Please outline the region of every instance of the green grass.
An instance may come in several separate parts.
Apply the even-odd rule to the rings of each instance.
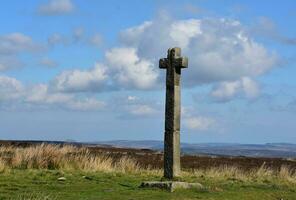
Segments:
[[[296,200],[296,188],[295,184],[287,183],[282,183],[271,181],[242,181],[234,179],[217,180],[203,177],[196,178],[192,177],[183,178],[184,180],[201,183],[209,188],[203,191],[189,190],[180,190],[172,193],[158,189],[143,189],[138,187],[142,181],[153,180],[160,180],[162,177],[136,174],[108,173],[101,173],[73,171],[41,170],[18,170],[14,169],[0,173],[0,199],[33,199],[37,200],[54,199],[70,200],[87,199],[91,200],[118,199],[122,200],[127,199],[131,200],[133,199],[137,200],[146,199],[152,200],[157,199],[188,199],[209,199],[213,200],[217,199],[250,200],[254,199],[267,200]],[[58,177],[66,177],[66,181],[58,181]]]

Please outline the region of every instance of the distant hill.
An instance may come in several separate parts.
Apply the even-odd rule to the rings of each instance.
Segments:
[[[181,143],[181,148],[182,154],[201,155],[207,155],[236,156],[259,157],[271,157],[292,158],[296,158],[296,144],[282,143],[253,144],[247,144],[225,143],[203,143],[197,144],[185,143]],[[149,149],[163,151],[163,141],[145,140],[141,141],[119,140],[115,140],[113,141],[108,141],[96,142],[93,144],[105,145],[109,145],[115,147],[124,147],[144,149]]]
[[[225,143],[199,143],[195,144],[187,143],[181,143],[181,153],[189,155],[199,155],[222,156],[235,156],[256,157],[279,158],[289,158],[296,159],[296,144],[284,143],[277,143],[255,144],[247,144]],[[163,141],[149,140],[134,141],[130,140],[115,140],[109,141],[87,142],[76,142],[71,140],[63,141],[40,141],[34,140],[30,141],[6,140],[0,140],[0,145],[8,144],[16,146],[29,146],[33,144],[47,143],[52,144],[69,144],[77,146],[96,146],[108,148],[117,147],[125,148],[144,149],[149,149],[159,151],[163,151]]]

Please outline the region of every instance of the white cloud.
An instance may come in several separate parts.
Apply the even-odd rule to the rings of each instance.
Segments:
[[[52,90],[62,92],[90,92],[99,91],[105,88],[108,84],[108,75],[106,72],[106,67],[100,64],[96,63],[94,67],[88,70],[76,70],[78,69],[72,70],[64,71],[53,79],[50,84]]]
[[[144,59],[140,59],[138,56],[135,48],[114,48],[106,53],[106,59],[109,67],[110,73],[116,84],[119,88],[142,89],[144,90],[154,88],[158,77],[158,72],[156,72],[156,68],[151,61]]]
[[[185,48],[188,46],[191,39],[193,37],[197,35],[202,34],[200,27],[200,25],[201,21],[196,19],[188,19],[190,20],[185,20],[173,22],[171,25],[170,36],[177,47]]]
[[[26,102],[31,104],[32,105],[37,105],[48,107],[55,107],[69,110],[82,111],[95,111],[103,109],[105,107],[105,103],[94,98],[83,98],[81,99],[74,96],[74,95],[57,92],[53,92],[49,90],[48,86],[44,84],[38,84],[40,85],[36,85],[32,88],[30,88],[30,92],[27,92],[25,99]]]
[[[75,10],[73,9],[75,8],[71,0],[49,0],[46,4],[42,5],[38,8],[38,13],[42,15],[55,15],[68,14]]]
[[[39,50],[40,46],[39,46],[33,42],[33,40],[28,36],[21,33],[11,33],[9,34],[0,36],[0,54],[5,55],[9,55],[16,54],[22,52],[30,52],[34,51]]]
[[[223,94],[215,88],[212,92],[212,96],[217,97],[229,98],[235,96],[243,88],[245,96],[252,97],[258,95],[258,87],[251,79],[265,73],[278,63],[276,54],[268,52],[266,48],[252,39],[245,30],[245,28],[239,21],[227,19],[201,19],[173,20],[167,17],[164,17],[153,21],[145,22],[138,26],[127,29],[121,32],[120,37],[121,47],[109,49],[105,54],[105,58],[100,65],[105,67],[96,67],[85,71],[77,70],[65,71],[55,78],[52,85],[59,91],[82,92],[101,91],[108,83],[109,88],[116,89],[132,89],[145,90],[154,88],[163,83],[158,83],[165,73],[162,73],[158,68],[158,58],[165,56],[168,47],[181,46],[184,55],[189,57],[189,69],[184,70],[183,75],[184,86],[196,86],[201,84],[210,83],[221,84],[220,88],[225,86]],[[49,42],[51,44],[56,44],[64,41],[63,37],[59,35],[53,35]],[[100,37],[95,37],[92,43],[100,45]]]
[[[79,69],[63,71],[52,80],[50,84],[52,90],[63,92],[95,92],[102,91],[106,89],[116,90],[123,89],[134,89],[147,90],[156,87],[158,76],[157,68],[148,60],[139,58],[135,48],[113,48],[106,52],[105,57],[105,64],[96,63],[94,68],[86,70],[77,70]]]
[[[253,40],[248,34],[243,25],[239,21],[227,19],[201,19],[173,20],[165,18],[143,23],[144,24],[122,31],[120,38],[122,43],[127,46],[131,46],[137,50],[139,57],[153,61],[157,64],[158,59],[161,55],[166,56],[166,50],[170,47],[179,46],[182,48],[183,54],[189,57],[189,69],[184,70],[184,76],[183,80],[185,84],[193,86],[204,83],[209,83],[234,80],[239,79],[245,76],[249,76],[253,77],[263,74],[277,64],[278,59],[275,53],[271,53],[262,45]]]
[[[22,66],[23,65],[22,63],[16,55],[0,55],[0,71],[4,71],[8,70],[15,69]]]
[[[255,98],[259,95],[260,91],[258,84],[253,80],[247,77],[244,77],[240,80],[242,80],[242,87],[245,93],[246,97],[251,98]]]
[[[43,46],[38,44],[33,41],[31,37],[28,36],[21,33],[11,33],[4,35],[0,35],[0,71],[8,70],[13,69],[19,67],[23,65],[21,61],[20,60],[19,55],[22,53],[31,53],[40,52],[40,50],[43,50]]]
[[[71,110],[82,111],[94,111],[101,110],[106,106],[105,102],[97,100],[98,99],[92,98],[85,98],[87,99],[79,100],[69,101],[66,105],[67,108]]]
[[[47,85],[45,84],[40,84],[34,86],[27,91],[27,94],[25,98],[26,102],[40,104],[56,104],[65,103],[69,102],[72,98],[72,96],[70,95],[65,94],[61,93],[50,93]]]
[[[127,99],[129,101],[134,101],[138,99],[138,97],[134,96],[128,96]]]
[[[0,102],[6,100],[10,101],[10,100],[19,98],[22,94],[24,87],[22,83],[14,78],[13,78],[6,76],[0,75]]]
[[[129,46],[138,46],[140,41],[143,36],[143,35],[146,30],[147,29],[152,26],[152,22],[148,21],[145,22],[138,26],[133,27],[126,29],[120,33],[120,35],[121,41]]]
[[[218,101],[227,101],[236,97],[255,98],[259,93],[259,86],[253,79],[271,69],[277,63],[277,56],[269,51],[263,46],[251,38],[245,28],[239,21],[222,19],[201,19],[173,20],[169,18],[161,18],[124,30],[120,35],[121,47],[109,49],[105,54],[105,58],[101,64],[97,63],[93,68],[82,70],[76,69],[63,71],[58,75],[47,85],[38,87],[38,92],[32,93],[26,97],[27,102],[43,102],[58,104],[72,101],[72,107],[88,107],[83,103],[95,105],[94,101],[85,99],[84,102],[76,101],[73,92],[97,92],[109,89],[133,89],[144,90],[156,88],[160,77],[160,71],[158,67],[158,59],[166,54],[167,48],[174,46],[181,46],[184,55],[189,57],[189,69],[184,70],[183,79],[185,86],[194,86],[206,83],[212,83],[216,84],[211,93],[212,98]],[[15,33],[0,37],[0,55],[15,55],[21,52],[32,51],[36,46],[30,37],[19,33]],[[49,45],[64,44],[72,44],[74,40],[81,40],[84,35],[84,29],[75,29],[70,39],[59,34],[52,35],[48,39]],[[137,104],[130,105],[125,109],[132,115],[149,115],[155,112],[155,108],[149,104]],[[198,116],[189,116],[186,124],[197,124]],[[49,66],[55,65],[54,61],[47,59],[42,59],[41,64]],[[99,45],[101,41],[99,35],[94,35],[92,43]],[[0,58],[0,70],[8,69],[7,64]],[[89,42],[90,38],[84,38],[84,42]]]
[[[241,88],[241,82],[239,81],[235,81],[231,82],[223,82],[218,85],[217,88],[216,88],[211,92],[211,96],[215,98],[223,100],[227,100],[233,97]]]
[[[216,120],[210,117],[203,116],[197,112],[197,110],[193,107],[182,106],[181,108],[181,112],[182,118],[181,122],[184,127],[188,129],[195,130],[205,131],[211,128],[216,124]]]
[[[203,116],[196,111],[198,110],[193,107],[182,106],[181,108],[181,112],[182,118],[181,122],[187,129],[204,131],[208,130],[213,127],[216,123],[216,120],[210,117]]]
[[[146,117],[151,117],[156,115],[159,114],[160,109],[159,108],[159,104],[154,101],[149,100],[147,99],[143,99],[137,96],[132,96],[130,95],[126,97],[115,98],[113,99],[112,108],[115,112],[119,114],[118,117],[124,119],[134,119]]]
[[[194,130],[207,130],[213,125],[215,121],[213,119],[204,117],[192,117],[188,118],[185,118],[183,123],[186,128]]]
[[[250,99],[256,98],[259,94],[260,92],[258,84],[253,80],[248,77],[244,77],[239,80],[235,81],[227,81],[219,83],[216,87],[214,87],[210,94],[212,98],[216,101],[224,102],[229,101],[234,98],[242,95]]]
[[[72,94],[50,91],[48,85],[44,84],[38,84],[31,86],[25,86],[19,81],[14,78],[6,76],[0,76],[0,110],[21,109],[60,109],[80,111],[98,111],[103,109],[106,105],[104,102],[92,97],[84,97],[76,96]]]
[[[153,115],[157,113],[158,113],[158,111],[150,105],[132,105],[130,106],[129,106],[128,110],[129,114],[136,116],[148,116]]]
[[[106,89],[114,90],[115,89],[131,89],[148,90],[156,87],[159,72],[157,72],[158,68],[155,67],[151,61],[144,59],[140,59],[137,54],[136,49],[132,48],[113,48],[106,52],[105,57],[105,64],[96,63],[95,67],[85,70],[80,70],[76,69],[63,71],[52,80],[50,84],[50,88],[55,91],[64,92],[95,92],[102,91]]]

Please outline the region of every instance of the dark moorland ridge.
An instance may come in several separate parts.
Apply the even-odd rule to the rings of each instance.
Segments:
[[[222,156],[234,156],[257,157],[282,158],[296,158],[296,144],[284,143],[277,143],[255,144],[248,144],[226,143],[199,143],[195,144],[187,143],[181,143],[182,154],[187,155],[199,155]],[[35,143],[36,144],[40,143],[59,144],[71,144],[77,146],[89,146],[112,147],[143,149],[148,149],[156,151],[163,151],[163,141],[147,140],[138,141],[124,140],[103,141],[93,142],[86,142],[64,141],[42,141],[34,140],[30,141],[6,140],[0,140],[0,145],[6,143],[17,145],[25,146],[31,143]]]
[[[188,155],[205,155],[228,156],[236,156],[259,157],[282,158],[296,158],[296,144],[282,143],[253,144],[219,143],[202,143],[198,144],[182,143],[181,145],[182,153]],[[116,147],[126,147],[142,149],[150,149],[160,151],[162,151],[163,147],[163,141],[151,141],[147,140],[141,141],[117,140],[115,141],[110,141],[98,142],[95,144],[101,144],[110,145]]]
[[[290,144],[277,144],[255,145],[223,144],[182,144],[182,149],[187,153],[182,155],[181,159],[182,169],[203,169],[211,167],[234,166],[246,171],[259,168],[262,166],[278,170],[283,166],[287,166],[290,170],[295,171],[296,169],[295,148],[296,145]],[[37,145],[42,143],[62,145],[73,145],[80,147],[88,148],[91,154],[96,155],[106,155],[111,157],[115,160],[119,159],[124,156],[128,156],[136,160],[140,166],[156,168],[162,168],[163,164],[163,155],[161,151],[162,146],[162,142],[158,141],[114,141],[90,143],[81,143],[72,141],[67,142],[57,141],[0,141],[0,146],[10,146],[25,147]],[[241,156],[244,152],[248,152],[249,157]],[[272,157],[262,157],[262,155],[272,155]],[[279,155],[286,155],[286,157],[279,158]],[[234,154],[238,156],[228,156]],[[289,159],[287,155],[292,155]],[[213,155],[217,152],[218,155]],[[226,156],[221,154],[228,154]]]

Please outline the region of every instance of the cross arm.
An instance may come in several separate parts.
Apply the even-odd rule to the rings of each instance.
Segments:
[[[175,61],[175,66],[177,66],[181,68],[187,68],[188,66],[188,58],[186,57],[178,57],[180,58],[176,58]]]
[[[162,69],[167,69],[169,63],[167,62],[169,62],[167,58],[163,58],[159,60],[159,68]]]

